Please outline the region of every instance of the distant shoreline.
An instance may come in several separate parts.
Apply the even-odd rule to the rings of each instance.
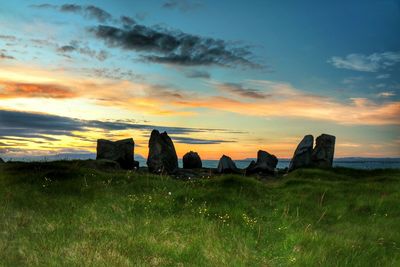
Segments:
[[[344,167],[358,169],[400,169],[400,157],[371,158],[367,157],[345,157],[341,158],[335,158],[333,162],[333,167]],[[13,158],[5,156],[1,157],[6,161],[27,161],[25,162],[40,161],[75,160],[84,160],[95,159],[95,154],[91,154],[73,154],[72,155],[64,154],[45,156],[23,157],[13,157]],[[254,158],[245,158],[247,159],[234,160],[238,168],[245,169]],[[281,158],[278,162],[277,169],[283,169],[287,168],[291,160],[287,158]],[[218,164],[218,160],[203,160],[203,167],[208,168],[216,168]],[[139,155],[135,155],[135,160],[139,161],[141,167],[146,166],[146,159]],[[181,157],[178,161],[179,167],[183,166]]]

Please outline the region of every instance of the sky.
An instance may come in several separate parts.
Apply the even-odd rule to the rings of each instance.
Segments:
[[[205,1],[198,0],[98,1],[38,1],[14,0],[0,2],[0,156],[4,158],[23,157],[64,153],[94,153],[98,138],[117,140],[132,137],[135,141],[135,153],[147,157],[148,141],[152,129],[166,130],[173,140],[179,157],[191,150],[198,152],[203,159],[217,159],[224,153],[235,159],[254,158],[259,148],[282,158],[290,158],[300,140],[307,134],[319,135],[325,133],[336,135],[336,157],[400,157],[400,0],[306,1]]]

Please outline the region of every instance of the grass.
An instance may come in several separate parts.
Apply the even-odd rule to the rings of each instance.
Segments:
[[[158,176],[128,171],[103,171],[84,167],[79,161],[61,162],[49,163],[9,163],[0,165],[0,265],[5,266],[364,266],[400,266],[400,170],[383,170],[365,171],[337,168],[330,170],[305,169],[296,171],[284,177],[261,182],[251,178],[229,175],[198,180],[182,181],[165,176]]]

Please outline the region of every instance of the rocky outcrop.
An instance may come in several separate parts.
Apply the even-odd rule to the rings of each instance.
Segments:
[[[265,151],[259,150],[257,154],[257,160],[256,162],[252,161],[250,164],[246,169],[246,174],[252,174],[256,173],[265,174],[273,174],[277,165],[278,161],[277,157]]]
[[[202,162],[200,157],[197,152],[190,151],[183,156],[183,168],[186,169],[191,169],[202,168]]]
[[[317,167],[326,168],[332,167],[333,163],[336,136],[325,134],[323,134],[316,138],[316,144],[312,152],[311,159],[311,166]]]
[[[220,158],[217,170],[218,173],[238,173],[239,171],[234,162],[231,158],[225,155],[224,155]]]
[[[132,138],[128,139],[120,140],[115,142],[103,139],[97,140],[97,154],[96,159],[100,160],[101,159],[110,160],[118,162],[121,168],[128,169],[134,169],[134,142]]]
[[[157,173],[168,173],[170,174],[175,172],[178,168],[178,160],[174,145],[171,139],[166,132],[160,134],[158,130],[153,130],[149,142],[149,152],[147,161],[147,165],[150,172]]]
[[[306,167],[310,166],[311,162],[311,158],[313,150],[313,145],[314,139],[312,135],[306,135],[298,145],[296,149],[289,165],[288,171],[292,171],[299,168]]]

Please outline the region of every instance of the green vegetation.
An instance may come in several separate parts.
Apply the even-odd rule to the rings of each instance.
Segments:
[[[286,176],[261,182],[253,178],[230,175],[198,180],[181,181],[165,176],[158,176],[128,171],[95,170],[85,167],[77,161],[46,163],[9,163],[0,165],[0,265],[11,266],[209,266],[400,266],[400,170],[384,170],[364,171],[338,168],[331,170],[303,169]]]

